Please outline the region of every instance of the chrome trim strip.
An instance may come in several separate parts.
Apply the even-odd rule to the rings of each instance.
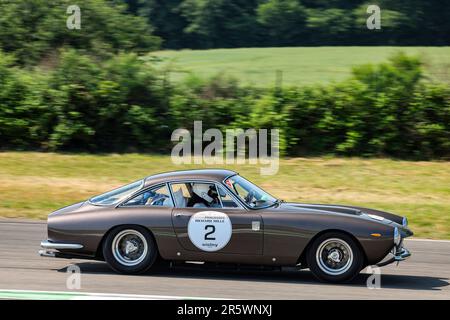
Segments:
[[[82,249],[84,245],[78,244],[58,243],[51,242],[47,240],[43,240],[45,241],[41,241],[41,247],[45,249]]]

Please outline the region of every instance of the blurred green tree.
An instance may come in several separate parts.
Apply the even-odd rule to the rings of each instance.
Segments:
[[[307,18],[307,10],[298,0],[270,0],[260,5],[257,10],[258,21],[264,28],[266,36],[264,42],[269,45],[292,45],[304,43],[307,35],[305,29]]]
[[[195,37],[191,46],[203,48],[216,47],[230,47],[251,46],[257,44],[258,26],[254,12],[259,0],[184,0],[180,7],[182,16],[188,21],[188,25],[184,30],[184,32]]]
[[[0,0],[0,49],[7,53],[14,54],[17,62],[22,65],[28,65],[51,61],[57,48],[67,46],[79,49],[81,52],[107,58],[112,54],[122,50],[140,52],[146,52],[159,48],[160,39],[152,34],[152,29],[143,18],[125,14],[125,5],[114,5],[110,2],[105,0],[78,0],[77,4],[81,10],[81,30],[69,30],[66,25],[66,21],[69,16],[66,12],[68,6],[74,3],[68,0],[55,0],[51,1],[41,0]]]

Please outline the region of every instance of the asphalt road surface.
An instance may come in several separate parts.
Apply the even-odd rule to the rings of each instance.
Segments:
[[[369,273],[362,273],[352,283],[335,285],[317,282],[309,270],[291,271],[228,270],[189,265],[164,268],[152,273],[136,276],[118,275],[111,271],[105,263],[85,260],[70,260],[39,257],[38,253],[40,241],[46,238],[46,222],[23,221],[0,219],[0,299],[6,290],[62,291],[76,293],[129,294],[146,296],[156,298],[189,298],[193,297],[239,299],[419,299],[450,299],[450,241],[407,240],[405,245],[412,253],[412,257],[398,266],[392,265],[381,268],[381,289],[368,289],[366,285]],[[69,290],[66,285],[68,277],[67,268],[74,264],[81,268],[81,290]]]

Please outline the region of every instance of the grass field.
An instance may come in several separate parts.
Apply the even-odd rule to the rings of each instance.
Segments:
[[[274,176],[260,176],[258,168],[249,165],[239,166],[225,166],[239,172],[264,188],[274,195],[288,201],[298,201],[316,203],[352,204],[388,210],[408,217],[412,228],[418,237],[441,239],[450,239],[450,162],[412,162],[383,159],[367,160],[363,159],[319,158],[295,158],[281,160],[279,173]],[[69,155],[38,153],[9,153],[0,153],[0,216],[45,219],[48,213],[58,208],[92,196],[134,180],[154,173],[185,168],[193,168],[193,166],[182,167],[173,165],[169,156],[123,155]]]
[[[246,84],[261,86],[273,85],[275,82],[277,69],[282,71],[282,84],[287,85],[301,85],[315,83],[323,83],[342,80],[349,76],[352,66],[367,63],[377,63],[385,61],[389,56],[398,51],[402,51],[408,54],[421,56],[426,65],[425,69],[428,76],[433,79],[450,83],[450,47],[294,47],[290,48],[254,48],[232,49],[198,50],[164,51],[157,52],[151,54],[164,59],[157,65],[161,67],[168,67],[173,70],[170,75],[170,79],[174,81],[180,80],[191,73],[198,76],[207,78],[219,74],[226,74],[234,77]]]

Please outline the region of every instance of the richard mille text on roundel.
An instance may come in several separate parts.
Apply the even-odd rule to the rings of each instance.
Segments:
[[[405,259],[411,255],[403,245],[403,239],[412,235],[407,225],[407,218],[376,210],[349,206],[290,203],[277,199],[233,171],[223,170],[191,170],[165,173],[151,176],[82,202],[74,204],[51,213],[48,218],[48,239],[41,242],[40,255],[45,256],[67,258],[82,258],[104,260],[115,270],[122,273],[140,273],[149,270],[157,259],[173,261],[194,261],[275,266],[297,266],[301,268],[309,268],[316,277],[322,280],[335,282],[350,280],[368,265],[384,265]]]

